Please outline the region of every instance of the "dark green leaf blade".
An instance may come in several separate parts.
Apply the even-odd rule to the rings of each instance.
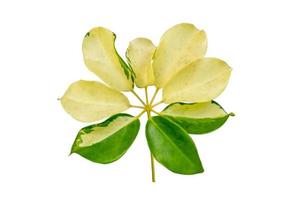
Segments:
[[[161,114],[170,119],[174,121],[182,127],[189,133],[194,134],[203,134],[211,132],[221,127],[227,120],[231,116],[235,115],[232,113],[227,113],[219,104],[214,101],[209,102],[201,103],[175,103],[171,104],[164,109]]]
[[[193,141],[185,130],[178,125],[172,121],[166,118],[160,116],[156,116],[149,119],[146,126],[146,136],[149,148],[157,161],[173,172],[181,174],[192,174],[201,173],[204,171],[195,145]]]
[[[135,139],[139,130],[140,124],[139,120],[131,115],[121,113],[112,116],[105,121],[101,123],[88,126],[81,129],[78,134],[72,147],[71,153],[76,153],[89,160],[94,162],[103,164],[110,163],[119,159],[128,149],[131,145]]]

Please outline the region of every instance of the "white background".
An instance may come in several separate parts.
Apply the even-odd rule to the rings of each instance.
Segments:
[[[233,200],[264,199],[301,199],[301,151],[300,108],[301,64],[300,60],[301,48],[300,6],[297,1],[215,1],[211,0],[205,1],[153,1],[115,1],[111,0],[101,1],[35,1],[31,0],[21,1],[4,1],[0,2],[0,111],[0,199],[153,199],[229,199]],[[96,76],[88,71],[84,65],[81,50],[82,38],[89,29],[95,26],[104,26],[117,33],[117,49],[123,55],[130,40],[142,36],[150,38],[156,45],[165,30],[180,22],[190,22],[207,32],[209,44],[208,55],[221,58],[228,62],[233,69],[231,80],[226,90],[217,100],[225,109],[237,113],[223,127],[214,133],[201,136],[194,136],[205,170],[203,174],[188,176],[173,174],[157,163],[156,168],[157,183],[151,183],[149,153],[145,139],[143,124],[137,139],[127,153],[118,161],[109,165],[101,165],[90,162],[77,155],[68,156],[71,145],[79,129],[87,124],[77,122],[64,112],[60,104],[56,99],[62,95],[71,82],[81,79],[97,80]]]

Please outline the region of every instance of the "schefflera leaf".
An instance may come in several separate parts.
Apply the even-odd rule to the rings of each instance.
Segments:
[[[78,134],[72,147],[71,153],[76,153],[89,160],[94,162],[103,164],[110,163],[117,160],[124,155],[135,139],[139,130],[140,124],[138,119],[128,114],[121,113],[112,116],[103,122],[101,123],[88,126],[81,129]]]
[[[174,103],[166,107],[161,113],[161,114],[177,123],[189,133],[194,134],[203,134],[211,132],[219,128],[226,122],[229,117],[235,115],[232,113],[227,113],[219,104],[214,101],[209,102],[201,103]]]
[[[190,63],[198,59],[203,58],[206,52],[207,48],[207,38],[205,33],[203,30],[199,30],[192,24],[186,23],[182,23],[172,27],[164,33],[160,40],[159,44],[153,58],[153,66],[155,78],[155,83],[158,88],[163,88],[168,81],[178,72],[185,67]]]
[[[131,68],[124,61],[117,52],[115,48],[115,43],[116,35],[108,29],[101,27],[97,27],[92,29],[85,35],[82,46],[83,54],[85,63],[89,70],[91,71],[101,78],[105,83],[114,88],[121,91],[128,91],[133,89],[134,76],[135,76]]]
[[[125,96],[120,92],[114,89],[108,87],[100,82],[80,80],[71,84],[61,99],[61,103],[66,112],[70,114],[74,118],[80,121],[85,122],[93,122],[110,116],[128,109],[130,106],[130,104],[126,96]]]
[[[154,74],[152,66],[152,61],[153,55],[156,49],[156,48],[150,40],[146,38],[136,38],[130,42],[126,52],[126,55],[128,62],[133,70],[136,76],[135,81],[137,87],[142,88],[154,84]]]
[[[168,169],[173,172],[181,174],[191,174],[202,173],[204,170],[201,162],[195,145],[193,141],[186,131],[181,127],[177,124],[171,120],[167,118],[159,116],[155,116],[150,118],[147,123],[146,128],[146,136],[149,148],[155,159],[163,165]]]
[[[163,89],[163,100],[165,103],[184,102],[206,102],[210,101],[220,95],[223,91],[227,85],[231,73],[231,69],[226,62],[216,58],[204,58],[196,61],[192,63],[183,69],[174,76],[166,85]]]

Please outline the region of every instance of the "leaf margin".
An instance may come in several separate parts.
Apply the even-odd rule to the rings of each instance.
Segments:
[[[107,119],[100,123],[96,124],[94,124],[81,128],[76,137],[72,145],[71,150],[69,155],[75,153],[88,160],[96,163],[103,164],[108,164],[118,160],[124,155],[133,143],[135,140],[139,132],[140,127],[140,123],[139,119],[129,114],[125,113],[120,113],[113,115]],[[106,161],[102,161],[104,162],[89,159],[80,149],[94,148],[94,150],[92,150],[92,153],[95,153],[95,146],[102,142],[109,142],[107,141],[113,138],[111,137],[116,137],[116,134],[125,134],[127,133],[122,133],[123,129],[127,128],[132,125],[133,127],[136,126],[136,129],[132,139],[128,144],[128,146],[122,153],[118,155],[113,159]],[[82,135],[81,132],[84,131],[86,132],[82,134],[88,134],[93,131],[91,129],[95,128],[96,127],[106,127],[112,122],[119,117],[123,117],[124,116],[130,117],[134,118],[134,120],[125,126],[121,128],[117,131],[101,141],[90,146],[81,148],[80,147],[76,148],[77,143],[81,140],[80,136]],[[124,141],[121,142],[124,144]]]

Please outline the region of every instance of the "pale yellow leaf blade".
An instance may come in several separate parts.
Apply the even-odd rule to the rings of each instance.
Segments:
[[[86,65],[90,71],[91,71],[101,78],[105,83],[114,88],[118,90],[125,91],[130,91],[133,87],[133,76],[129,68],[126,64],[118,54],[115,48],[115,41],[116,35],[108,29],[102,27],[98,27],[90,30],[86,35],[83,41],[82,47],[84,59]]]
[[[94,130],[89,133],[90,134],[84,133],[82,134],[77,144],[80,147],[86,147],[91,146],[104,140],[113,135],[121,129],[122,129],[130,124],[136,120],[138,120],[134,117],[132,117],[122,113],[123,114],[117,114],[117,117],[113,116],[114,118],[112,121],[106,120],[110,122],[104,126],[97,126],[92,129]]]
[[[228,82],[231,73],[231,69],[228,64],[221,60],[216,58],[204,58],[196,61],[192,63],[186,67],[174,76],[167,84],[163,89],[163,100],[165,103],[182,102],[207,102],[215,98],[222,93],[226,86]]]
[[[70,114],[74,118],[80,121],[85,122],[91,122],[99,120],[108,117],[112,115],[123,111],[129,108],[129,102],[126,96],[125,96],[120,92],[114,89],[110,88],[99,82],[93,81],[87,81],[81,80],[71,84],[61,99],[61,103],[66,112]]]
[[[126,53],[128,61],[130,65],[135,73],[136,76],[135,81],[136,85],[141,88],[144,87],[155,84],[154,83],[154,75],[152,67],[152,58],[156,48],[150,40],[145,38],[136,38],[130,42]]]
[[[171,104],[160,113],[163,115],[175,117],[180,117],[196,119],[213,118],[219,118],[228,115],[225,111],[220,105],[213,101],[209,101],[211,102],[193,103],[175,103]]]
[[[160,42],[153,58],[153,66],[155,78],[155,83],[158,88],[163,88],[168,81],[178,72],[190,63],[200,58],[203,58],[206,52],[207,48],[207,38],[205,32],[202,30],[198,30],[194,25],[186,23],[182,23],[174,26],[165,32],[161,38]]]

